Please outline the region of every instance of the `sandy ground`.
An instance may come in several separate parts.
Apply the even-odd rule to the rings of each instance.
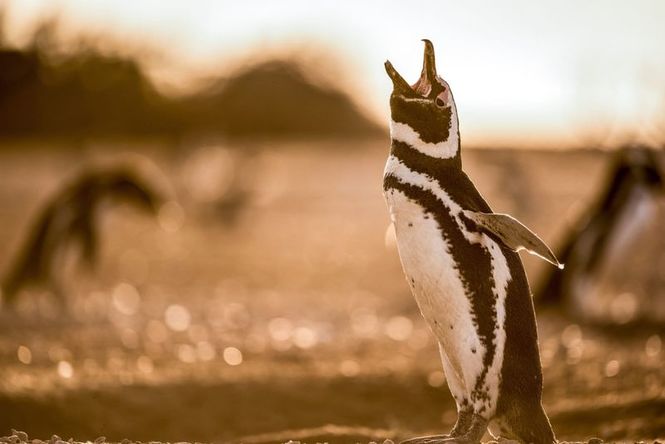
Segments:
[[[218,158],[193,164],[185,153],[165,155],[147,145],[139,148],[154,157],[176,185],[180,205],[153,221],[122,207],[104,217],[102,258],[96,274],[82,273],[68,265],[70,313],[57,312],[44,294],[28,293],[15,313],[0,312],[0,436],[15,428],[44,439],[56,434],[85,442],[103,435],[110,440],[233,442],[370,442],[447,431],[455,421],[455,408],[441,372],[437,351],[404,281],[394,247],[385,235],[388,220],[380,189],[385,152],[384,141],[376,142],[263,145],[237,174],[247,178],[251,197],[234,224],[222,223],[220,213],[194,196],[191,178],[221,175],[225,168],[206,170]],[[665,353],[661,328],[600,328],[582,324],[557,310],[538,313],[542,358],[545,374],[544,402],[559,440],[651,440],[665,436]],[[465,168],[496,211],[512,213],[554,245],[597,190],[607,156],[593,151],[558,152],[471,150],[464,153]],[[0,271],[6,270],[32,216],[61,180],[87,160],[109,155],[94,146],[82,153],[40,150],[6,150],[0,157]],[[523,257],[532,281],[537,281],[546,265],[530,257]]]

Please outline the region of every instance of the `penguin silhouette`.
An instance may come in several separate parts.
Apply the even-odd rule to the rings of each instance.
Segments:
[[[558,266],[559,262],[542,240],[510,215],[494,213],[462,169],[457,109],[449,84],[437,75],[433,44],[426,39],[423,67],[419,80],[410,86],[388,61],[384,66],[394,86],[390,99],[391,119],[391,146],[383,181],[384,194],[395,231],[400,259],[409,285],[423,316],[438,341],[444,372],[458,410],[457,423],[449,434],[409,439],[404,443],[478,443],[490,425],[493,433],[530,443],[554,443],[555,438],[547,416],[541,404],[542,380],[535,315],[528,282],[517,250],[525,249]]]
[[[559,251],[559,258],[568,265],[562,273],[550,273],[542,280],[535,300],[542,305],[564,305],[584,317],[583,308],[602,278],[605,268],[609,266],[645,227],[655,212],[655,202],[665,196],[665,180],[659,160],[657,151],[641,145],[630,145],[622,148],[616,152],[607,171],[605,180],[597,199],[573,226],[565,238]]]
[[[164,194],[132,166],[124,164],[101,168],[95,168],[83,172],[72,181],[61,188],[45,205],[38,215],[15,259],[2,281],[2,304],[10,308],[14,305],[21,290],[29,286],[45,287],[57,300],[61,307],[66,306],[66,298],[61,279],[62,258],[66,251],[75,246],[79,247],[81,262],[91,267],[95,264],[99,247],[98,217],[104,202],[127,203],[136,208],[145,210],[154,216],[164,199]]]

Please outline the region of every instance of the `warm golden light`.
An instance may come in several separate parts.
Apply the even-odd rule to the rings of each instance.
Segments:
[[[550,4],[525,0],[330,1],[134,0],[0,0],[0,313],[0,444],[132,444],[170,442],[318,442],[395,443],[425,433],[449,433],[461,413],[464,442],[479,442],[490,419],[511,433],[495,442],[552,442],[550,423],[559,442],[663,442],[665,395],[665,235],[665,3],[658,0],[563,0]],[[564,264],[563,271],[526,253],[523,249]],[[450,85],[436,78],[434,66]]]
[[[354,92],[356,101],[380,121],[386,121],[389,84],[381,64],[388,58],[405,73],[408,80],[415,81],[420,60],[420,38],[427,37],[440,47],[440,71],[453,86],[462,120],[463,140],[472,144],[529,146],[534,144],[561,147],[587,142],[616,144],[629,137],[651,142],[662,140],[665,90],[665,42],[665,3],[649,0],[630,2],[596,0],[582,3],[566,0],[552,7],[519,0],[498,3],[487,0],[476,2],[473,7],[452,1],[426,1],[418,8],[399,2],[323,2],[314,7],[307,1],[264,2],[156,1],[129,2],[105,0],[17,1],[8,1],[8,28],[11,40],[22,42],[36,19],[55,12],[62,22],[61,33],[69,36],[80,32],[105,33],[152,46],[167,56],[142,60],[152,73],[167,84],[182,86],[203,75],[224,74],[247,54],[279,54],[289,47],[315,55],[323,46],[337,53],[344,62],[341,79]]]

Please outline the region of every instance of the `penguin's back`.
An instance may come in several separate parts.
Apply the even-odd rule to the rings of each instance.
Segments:
[[[505,342],[503,354],[503,362],[500,375],[501,383],[495,415],[504,432],[516,437],[532,442],[552,443],[554,439],[551,427],[542,407],[541,400],[543,384],[543,378],[538,345],[537,327],[533,300],[524,268],[521,259],[518,254],[504,247],[505,253],[511,272],[511,279],[508,284],[505,305]],[[537,433],[527,437],[525,433]]]

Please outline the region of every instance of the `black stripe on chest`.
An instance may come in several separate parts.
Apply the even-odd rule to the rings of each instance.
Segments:
[[[447,192],[453,200],[459,204],[462,208],[476,211],[491,212],[491,209],[471,182],[461,169],[461,158],[459,152],[452,158],[448,159],[436,158],[425,154],[412,147],[408,144],[394,139],[391,145],[391,154],[410,170],[414,172],[424,174],[437,182],[441,188]]]
[[[456,264],[466,294],[468,295],[472,311],[471,316],[482,345],[486,351],[483,360],[483,369],[474,389],[476,395],[482,397],[487,391],[484,382],[488,369],[491,365],[495,355],[495,327],[497,318],[493,288],[495,284],[492,271],[491,255],[481,244],[473,244],[466,240],[463,233],[455,220],[443,203],[435,194],[418,186],[404,182],[392,174],[387,174],[384,178],[383,186],[387,194],[394,190],[401,192],[409,199],[413,201],[434,218],[443,237],[450,246],[450,252]]]

